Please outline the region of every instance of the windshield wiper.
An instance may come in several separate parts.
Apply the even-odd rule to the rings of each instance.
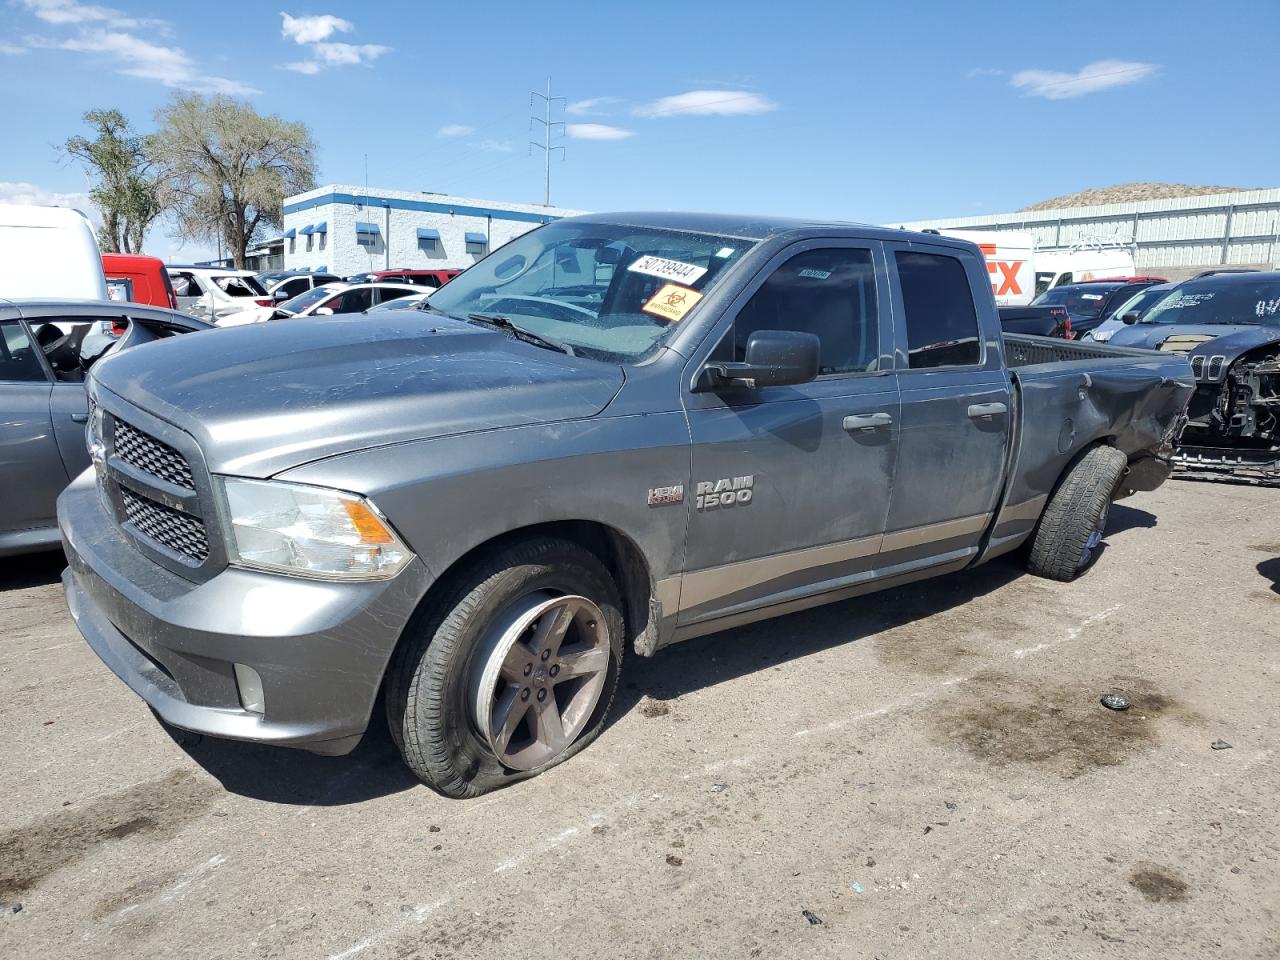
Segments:
[[[469,320],[509,332],[515,338],[539,346],[574,356],[574,350],[570,345],[538,334],[515,325],[508,317],[494,314],[476,313],[471,313],[467,315]]]

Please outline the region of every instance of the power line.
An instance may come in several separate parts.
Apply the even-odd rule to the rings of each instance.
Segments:
[[[546,94],[531,92],[530,108],[535,105],[535,98],[543,100],[545,109],[545,119],[534,116],[530,116],[530,131],[535,122],[543,123],[544,133],[543,144],[529,140],[530,147],[542,149],[544,153],[544,206],[550,206],[550,157],[553,150],[560,150],[563,159],[565,150],[564,145],[552,146],[551,141],[554,127],[560,127],[562,135],[565,125],[563,121],[551,121],[552,106],[554,102],[566,103],[566,97],[551,97],[551,80],[548,76]]]

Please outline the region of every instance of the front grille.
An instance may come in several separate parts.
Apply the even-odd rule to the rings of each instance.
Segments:
[[[123,420],[116,419],[114,433],[114,454],[137,469],[175,485],[190,490],[196,490],[191,467],[181,453],[153,437],[135,428]]]
[[[119,489],[125,510],[126,520],[134,525],[140,533],[173,551],[198,563],[203,563],[209,556],[209,541],[204,523],[199,519],[185,514],[137,494],[122,485]]]

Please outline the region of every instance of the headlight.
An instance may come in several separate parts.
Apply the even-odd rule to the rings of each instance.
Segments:
[[[369,500],[353,494],[308,485],[221,477],[215,479],[222,491],[228,554],[232,563],[308,577],[359,580],[394,577],[413,555]]]
[[[1093,340],[1096,342],[1106,342],[1110,340],[1114,332],[1111,330],[1094,330],[1088,338]]]

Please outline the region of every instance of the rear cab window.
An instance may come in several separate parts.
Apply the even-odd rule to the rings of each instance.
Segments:
[[[268,294],[255,277],[245,276],[217,276],[212,279],[221,291],[233,297],[264,297]]]
[[[908,369],[979,365],[982,359],[982,341],[971,287],[962,261],[958,257],[914,250],[897,250],[895,257],[904,310],[908,352]]]

